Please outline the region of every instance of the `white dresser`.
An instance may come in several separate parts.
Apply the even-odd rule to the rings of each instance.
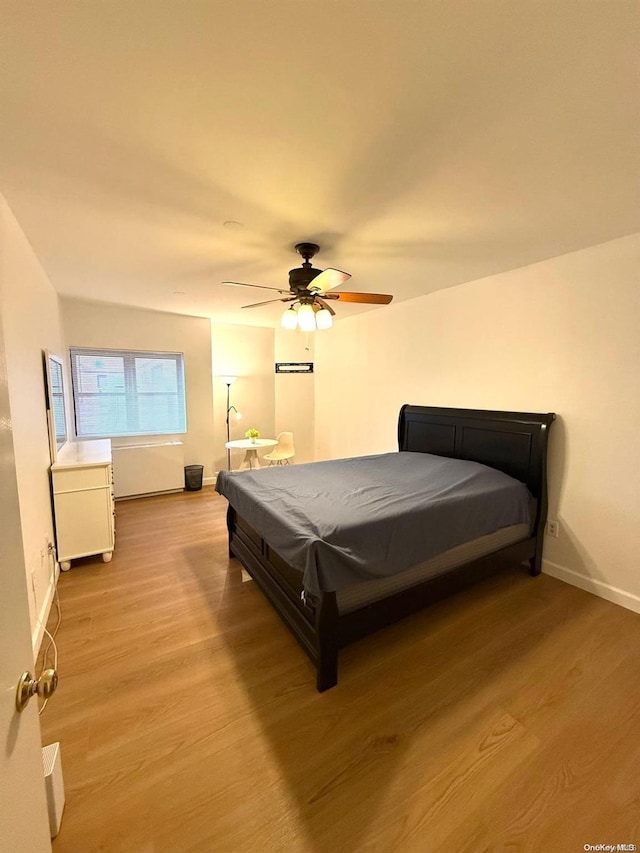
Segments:
[[[107,440],[69,441],[59,450],[57,460],[51,467],[58,561],[62,570],[68,570],[72,559],[101,553],[105,563],[111,560],[115,542],[115,516],[113,490],[111,441]]]

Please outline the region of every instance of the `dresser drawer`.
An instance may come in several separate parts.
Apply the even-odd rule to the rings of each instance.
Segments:
[[[86,555],[111,551],[114,545],[114,528],[112,504],[109,493],[103,489],[84,490],[81,495],[73,492],[59,493],[56,497],[56,530],[59,561],[66,561]]]
[[[111,487],[111,465],[102,465],[98,466],[85,466],[71,469],[53,470],[53,487],[54,493],[73,491],[104,487]]]

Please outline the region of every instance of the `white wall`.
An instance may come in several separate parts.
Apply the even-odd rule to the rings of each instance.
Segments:
[[[637,278],[640,256],[640,234],[621,239],[337,322],[329,336],[316,338],[316,445],[318,459],[396,450],[396,422],[402,403],[558,413],[550,434],[550,517],[560,519],[560,538],[545,540],[545,571],[640,611],[640,295]]]
[[[238,421],[232,411],[230,419],[230,440],[244,439],[246,430],[252,427],[258,429],[262,437],[273,437],[275,430],[274,376],[274,329],[266,328],[214,323],[211,327],[213,366],[213,378],[215,421],[215,471],[227,469],[226,444],[226,398],[227,386],[219,377],[229,375],[239,377],[230,390],[230,404],[235,406],[242,417]],[[234,449],[231,453],[232,468],[237,468],[244,457],[244,451]]]
[[[313,361],[313,338],[283,330],[240,325],[211,323],[211,379],[213,391],[213,471],[226,469],[226,385],[220,377],[229,375],[238,377],[230,390],[230,402],[242,416],[238,419],[232,411],[230,418],[230,440],[244,438],[246,429],[256,427],[263,437],[275,437],[281,431],[292,430],[296,440],[296,462],[311,461],[314,453],[313,428],[314,395],[313,376],[275,375],[275,361]],[[238,468],[244,456],[244,450],[233,450],[231,454],[232,468]]]
[[[314,427],[315,399],[314,390],[314,374],[279,373],[275,375],[275,395],[276,435],[283,431],[292,431],[294,435],[295,457],[293,463],[302,463],[315,460]],[[331,333],[322,331],[308,334],[297,331],[286,330],[279,327],[275,332],[275,361],[284,363],[293,362],[314,362],[314,349],[316,336]]]
[[[201,464],[205,466],[204,477],[212,477],[214,456],[213,409],[211,378],[211,355],[210,322],[206,319],[95,302],[64,298],[61,303],[65,332],[68,346],[175,352],[184,352],[185,382],[187,413],[187,434],[146,436],[144,442],[182,441],[184,445],[184,464]],[[113,447],[137,442],[130,437],[112,439]]]
[[[41,625],[46,622],[55,586],[54,564],[46,552],[46,541],[54,542],[49,480],[50,453],[47,427],[43,359],[44,348],[64,357],[65,349],[58,297],[6,202],[0,196],[0,315],[4,331],[10,404],[12,416],[15,457],[27,583],[30,596],[30,613],[34,650],[38,647],[42,634]],[[68,372],[64,378],[69,388]]]
[[[216,470],[225,469],[227,464],[224,446],[226,439],[226,386],[220,377],[226,375],[238,376],[238,381],[231,386],[230,401],[243,416],[237,421],[232,411],[230,419],[230,436],[232,440],[242,438],[249,427],[256,427],[263,437],[276,437],[281,431],[293,431],[296,451],[295,462],[311,461],[314,457],[314,375],[275,374],[275,362],[304,362],[313,361],[314,336],[285,330],[213,323],[212,329],[213,378],[215,422]],[[232,467],[237,468],[243,459],[244,451],[234,450],[232,454]]]

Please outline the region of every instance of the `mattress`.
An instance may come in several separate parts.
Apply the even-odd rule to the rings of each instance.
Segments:
[[[520,524],[509,526],[459,546],[453,548],[400,573],[380,579],[352,584],[336,592],[336,599],[339,613],[343,615],[380,600],[451,570],[466,563],[526,539],[530,536],[530,524]]]
[[[452,549],[512,525],[529,524],[529,492],[523,484],[500,471],[475,462],[412,452],[402,452],[363,457],[219,474],[216,489],[228,499],[233,507],[290,566],[302,572],[305,592],[313,596],[325,591],[340,591],[356,583],[380,580],[404,572]]]

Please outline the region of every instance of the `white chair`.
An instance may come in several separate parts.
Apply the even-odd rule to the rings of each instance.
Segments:
[[[289,459],[293,458],[295,454],[295,450],[293,440],[293,432],[281,432],[278,436],[278,444],[274,447],[272,451],[264,455],[264,459],[269,461],[270,466],[276,464],[278,465],[289,464]]]

